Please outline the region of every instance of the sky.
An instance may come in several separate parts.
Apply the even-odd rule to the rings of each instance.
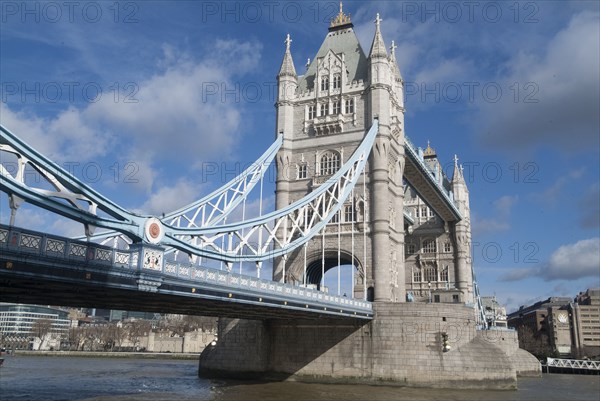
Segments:
[[[107,1],[49,2],[2,1],[0,13],[0,122],[7,128],[103,194],[129,210],[152,215],[170,211],[201,197],[230,179],[265,151],[275,138],[275,86],[288,32],[296,69],[300,75],[308,58],[313,58],[326,35],[329,20],[338,13],[338,2]],[[600,288],[600,13],[597,1],[447,2],[345,1],[344,12],[349,13],[365,53],[370,50],[376,13],[380,13],[382,34],[387,47],[395,40],[397,61],[405,83],[406,133],[418,146],[435,148],[447,174],[451,176],[454,153],[463,165],[470,192],[474,267],[482,295],[494,295],[511,310],[551,296],[573,296],[588,288]],[[15,225],[66,235],[83,235],[82,226],[27,205],[20,208]],[[7,224],[10,212],[6,195],[0,195],[0,221]],[[265,205],[273,207],[272,179],[270,191],[265,191]]]

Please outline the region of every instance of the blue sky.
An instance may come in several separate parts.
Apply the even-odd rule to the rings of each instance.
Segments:
[[[338,2],[197,2],[187,1],[75,2],[2,2],[0,41],[1,123],[127,209],[156,214],[176,209],[215,188],[260,155],[274,139],[274,85],[285,47],[285,34],[290,33],[296,70],[302,74],[307,58],[313,58],[327,32],[328,22],[338,11]],[[370,49],[376,12],[381,13],[383,38],[388,46],[395,40],[397,59],[406,87],[406,134],[423,148],[429,139],[450,175],[452,157],[456,153],[465,167],[471,198],[475,267],[482,294],[495,295],[510,309],[550,296],[573,296],[589,287],[600,287],[600,104],[599,7],[596,1],[484,2],[346,2],[343,9],[350,14],[365,52]],[[17,217],[17,225],[70,235],[82,235],[82,227],[25,205]],[[8,222],[9,209],[6,196],[2,195],[0,210],[1,222]],[[274,204],[271,190],[265,202]]]

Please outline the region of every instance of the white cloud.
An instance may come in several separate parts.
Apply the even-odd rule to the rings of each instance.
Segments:
[[[113,93],[103,95],[98,101],[79,108],[72,106],[53,116],[43,118],[27,110],[14,111],[5,103],[0,103],[2,124],[50,159],[60,164],[66,162],[82,163],[108,157],[113,158],[106,165],[113,166],[116,161],[133,162],[137,168],[134,181],[126,188],[150,193],[161,174],[172,174],[178,171],[183,175],[207,161],[219,161],[231,157],[240,139],[242,123],[247,116],[243,115],[244,99],[222,96],[225,90],[239,90],[238,75],[250,71],[258,65],[263,47],[256,41],[217,40],[202,61],[195,61],[187,54],[165,45],[163,59],[158,63],[161,69],[152,76],[125,88],[116,102]],[[158,203],[155,196],[146,203],[153,211],[167,207],[169,202]],[[168,177],[174,181],[180,177]],[[127,103],[125,99],[137,101]]]
[[[532,277],[540,278],[546,281],[558,280],[562,279],[567,280],[574,280],[589,277],[600,278],[600,237],[596,237],[588,239],[581,240],[573,244],[569,244],[561,246],[552,253],[547,263],[535,267],[519,269],[514,269],[506,274],[501,279],[504,281],[517,281]]]
[[[164,186],[153,192],[148,200],[143,205],[139,207],[138,212],[144,214],[152,214],[160,217],[163,213],[167,214],[184,206],[198,199],[200,193],[198,186],[186,180],[182,179],[171,186]]]
[[[104,97],[83,111],[85,118],[121,133],[132,140],[137,153],[144,154],[147,160],[155,159],[168,160],[192,166],[204,161],[225,158],[231,155],[239,139],[243,104],[242,100],[232,95],[224,96],[225,91],[240,91],[240,85],[234,78],[239,71],[253,69],[260,59],[261,47],[257,42],[217,41],[210,58],[195,63],[185,54],[175,55],[173,49],[166,47],[165,63],[169,64],[164,71],[136,84],[139,89],[129,99],[137,102],[114,101],[112,97]],[[231,51],[236,46],[236,52]]]
[[[484,218],[480,218],[477,214],[473,213],[473,233],[476,235],[480,235],[486,233],[492,233],[506,231],[510,229],[509,218],[513,207],[518,201],[518,195],[510,196],[512,195],[505,195],[492,202],[491,206],[495,216]]]
[[[496,210],[500,217],[509,217],[512,207],[517,203],[518,199],[518,195],[511,196],[505,195],[493,202],[493,206],[495,210]]]
[[[591,276],[600,277],[600,238],[596,237],[590,239],[582,240],[575,243],[561,246],[551,255],[548,265],[542,268],[541,272],[546,280],[563,279],[571,279]]]
[[[0,103],[1,124],[38,151],[55,162],[84,162],[105,155],[109,148],[112,141],[112,137],[103,132],[99,132],[91,127],[88,122],[83,119],[80,110],[70,107],[53,118],[42,118],[26,111],[15,112],[4,103]]]

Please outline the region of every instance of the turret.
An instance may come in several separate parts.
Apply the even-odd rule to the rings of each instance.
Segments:
[[[288,33],[285,41],[286,45],[286,48],[282,63],[277,77],[278,83],[278,105],[288,102],[294,99],[298,83],[298,78],[290,50],[291,43],[292,41]]]
[[[472,268],[471,245],[471,231],[470,216],[469,193],[464,177],[462,166],[459,166],[457,156],[454,157],[454,171],[451,186],[456,204],[463,218],[454,224],[454,229],[456,248],[456,287],[463,291],[464,301],[468,303],[473,302],[473,283]]]
[[[277,109],[277,134],[284,133],[284,143],[283,147],[286,148],[286,142],[291,139],[293,131],[293,122],[294,118],[293,107],[293,102],[296,97],[296,92],[298,85],[298,78],[290,50],[291,43],[292,41],[288,33],[285,42],[286,48],[282,63],[277,77],[278,83],[278,96],[276,105]]]
[[[378,13],[375,20],[376,29],[369,56],[369,70],[370,86],[369,91],[370,119],[379,118],[379,132],[370,159],[370,178],[373,194],[371,205],[371,229],[373,245],[373,281],[375,292],[374,301],[389,301],[394,299],[394,289],[397,283],[392,276],[396,268],[391,267],[390,213],[389,164],[390,142],[390,103],[391,97],[388,77],[390,73],[388,56],[380,29],[381,20]]]
[[[386,49],[386,48],[380,29],[381,19],[378,12],[375,19],[376,29],[375,33],[371,47],[369,58],[373,60],[380,58],[387,59],[388,55]]]
[[[390,50],[389,65],[390,63],[392,82],[393,88],[393,92],[396,96],[396,100],[400,107],[404,108],[403,79],[400,70],[397,64],[396,58],[395,51],[397,47],[394,41],[391,42]]]
[[[454,163],[454,169],[453,176],[451,184],[451,188],[454,195],[454,198],[461,214],[468,216],[470,211],[469,198],[469,192],[464,178],[463,169],[458,163],[458,158],[455,154]]]
[[[290,191],[289,182],[293,171],[292,166],[292,153],[294,117],[294,102],[298,85],[298,77],[294,65],[290,49],[292,41],[288,33],[285,41],[286,47],[282,63],[277,77],[278,83],[278,96],[276,104],[277,111],[276,134],[283,134],[284,140],[276,158],[277,166],[276,195],[276,208],[280,209],[290,204]],[[273,280],[280,281],[283,279],[282,272],[282,260],[277,260],[273,275]]]

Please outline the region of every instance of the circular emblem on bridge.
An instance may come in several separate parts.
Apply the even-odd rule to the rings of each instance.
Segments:
[[[161,223],[159,219],[152,217],[147,220],[145,226],[145,234],[146,238],[150,243],[154,244],[158,244],[162,239],[164,235],[164,231]]]

